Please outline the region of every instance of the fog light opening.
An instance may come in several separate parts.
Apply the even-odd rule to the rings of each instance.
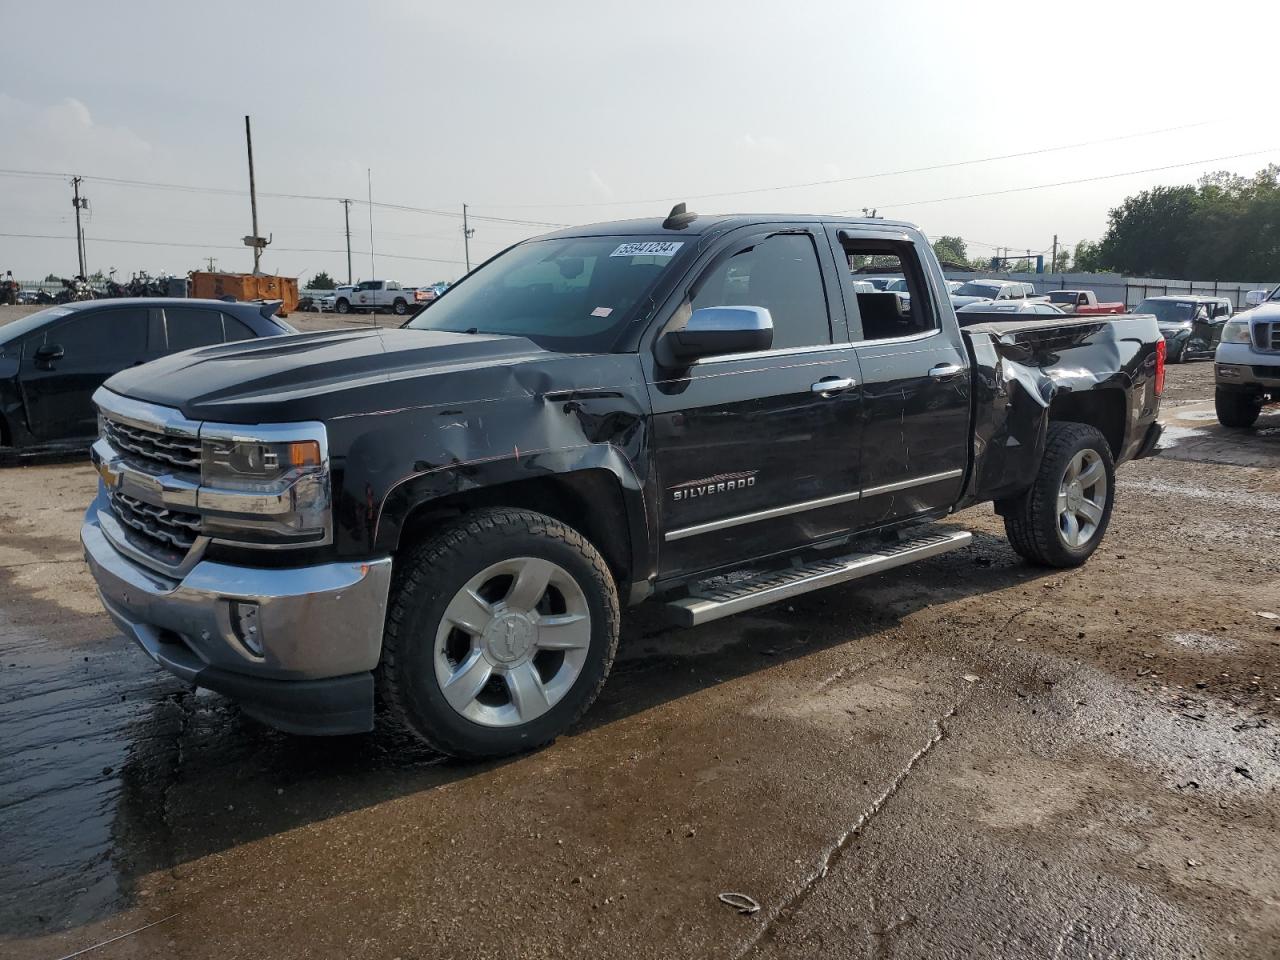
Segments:
[[[230,601],[230,621],[233,633],[242,646],[253,656],[260,659],[264,657],[264,651],[259,623],[259,607],[257,603],[244,601]]]

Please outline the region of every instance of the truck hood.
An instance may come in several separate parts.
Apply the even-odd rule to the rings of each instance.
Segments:
[[[291,422],[354,415],[434,402],[455,402],[500,394],[511,384],[511,377],[495,377],[492,369],[552,356],[525,338],[377,328],[365,330],[342,330],[266,338],[185,351],[113,375],[104,386],[123,396],[178,409],[189,419],[237,423]],[[448,378],[452,387],[442,391],[433,387]],[[423,381],[432,381],[430,392]]]

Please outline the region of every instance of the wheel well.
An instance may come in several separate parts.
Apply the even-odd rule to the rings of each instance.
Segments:
[[[1068,421],[1088,424],[1099,430],[1108,442],[1113,458],[1119,459],[1124,444],[1125,428],[1125,402],[1124,393],[1116,388],[1081,392],[1068,392],[1054,397],[1050,404],[1049,417],[1050,421]]]
[[[626,509],[618,479],[607,470],[597,469],[568,474],[509,482],[453,494],[423,503],[413,510],[404,523],[397,549],[420,541],[441,525],[478,508],[499,507],[523,508],[552,516],[583,534],[599,551],[619,584],[627,584],[631,566],[631,546]]]

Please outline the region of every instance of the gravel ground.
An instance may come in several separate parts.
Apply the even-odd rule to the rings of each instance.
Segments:
[[[80,463],[0,470],[0,958],[61,957],[122,935],[92,957],[1151,957],[1275,958],[1280,935],[1280,618],[1280,558],[1280,415],[1265,416],[1255,431],[1227,434],[1212,421],[1210,364],[1170,368],[1166,450],[1121,470],[1114,518],[1104,546],[1085,568],[1068,572],[1031,569],[1012,554],[990,509],[971,509],[952,521],[976,534],[972,548],[692,630],[668,630],[646,613],[628,619],[618,663],[600,701],[573,733],[535,754],[485,765],[445,762],[380,734],[314,742],[265,730],[218,696],[189,692],[122,638],[101,611],[81,559],[76,531],[95,476]],[[760,912],[741,916],[717,897],[732,890],[756,899]]]

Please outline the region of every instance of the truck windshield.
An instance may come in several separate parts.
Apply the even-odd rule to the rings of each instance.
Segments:
[[[604,352],[611,348],[620,330],[643,308],[655,283],[674,258],[693,245],[663,237],[611,237],[558,238],[529,242],[513,247],[452,287],[407,325],[413,329],[526,336],[545,349],[563,352]]]
[[[1194,303],[1146,299],[1139,303],[1133,312],[1141,314],[1154,314],[1159,323],[1174,324],[1190,322],[1196,305]]]

